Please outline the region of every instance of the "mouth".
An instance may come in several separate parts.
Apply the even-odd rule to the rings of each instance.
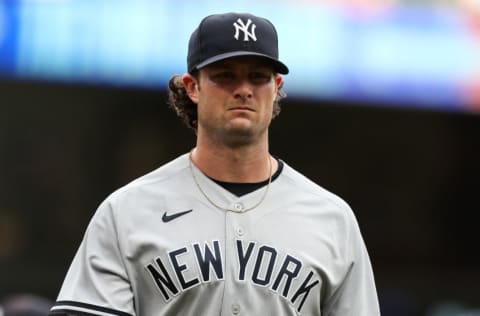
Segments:
[[[256,111],[252,108],[247,106],[235,106],[237,107],[233,107],[228,110],[231,111],[247,111],[254,112]]]

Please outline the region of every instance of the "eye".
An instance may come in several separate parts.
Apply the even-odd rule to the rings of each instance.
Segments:
[[[219,72],[213,73],[211,76],[211,80],[217,83],[227,83],[233,81],[235,78],[235,76],[233,72],[229,71],[221,71]]]
[[[267,72],[263,72],[259,71],[261,72],[254,72],[250,73],[249,77],[253,84],[265,84],[269,82],[272,78],[272,77],[271,73]]]

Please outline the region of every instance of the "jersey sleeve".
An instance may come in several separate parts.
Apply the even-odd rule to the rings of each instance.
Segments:
[[[349,268],[342,282],[329,299],[324,306],[324,315],[329,316],[380,316],[380,312],[377,293],[370,259],[357,222],[350,208],[347,207],[350,215],[345,245],[347,261]]]
[[[56,302],[50,311],[50,315],[112,315],[131,316],[135,315],[132,289],[127,272],[118,239],[118,234],[115,222],[113,206],[107,198],[100,206],[90,222],[80,246],[67,273]]]

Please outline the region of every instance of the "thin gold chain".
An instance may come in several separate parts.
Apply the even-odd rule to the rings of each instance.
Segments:
[[[189,166],[194,182],[199,190],[202,194],[208,201],[210,203],[217,208],[227,211],[237,211],[232,209],[223,207],[214,202],[206,193],[202,188],[199,183],[195,175],[195,173],[193,169],[192,152],[190,152],[189,157]],[[269,158],[269,174],[270,174],[267,186],[266,187],[263,194],[258,202],[252,206],[248,208],[243,209],[242,212],[245,212],[253,209],[259,206],[265,199],[269,190],[270,185],[272,180],[272,164],[270,156]]]

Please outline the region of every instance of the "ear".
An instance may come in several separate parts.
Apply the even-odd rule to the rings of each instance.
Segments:
[[[198,82],[196,78],[190,74],[187,73],[182,76],[183,83],[185,87],[187,93],[189,97],[192,101],[193,103],[198,104],[199,99],[198,96]]]
[[[281,75],[277,74],[276,79],[275,77],[277,88],[280,87],[280,86],[283,81],[283,77]]]
[[[279,74],[277,74],[275,79],[276,85],[276,91],[277,93],[280,88],[283,82],[283,77]]]

